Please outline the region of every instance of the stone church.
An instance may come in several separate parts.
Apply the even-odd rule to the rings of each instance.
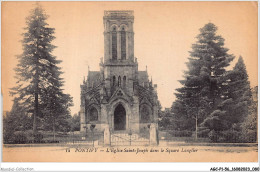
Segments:
[[[81,132],[86,132],[91,126],[95,126],[95,131],[104,131],[106,127],[109,128],[110,133],[117,132],[128,132],[139,133],[144,131],[148,131],[152,123],[157,129],[158,108],[157,85],[152,83],[152,80],[148,76],[147,69],[144,71],[139,71],[137,59],[134,55],[134,33],[133,26],[134,20],[133,11],[105,11],[103,19],[104,27],[104,61],[101,57],[100,64],[100,71],[88,71],[87,81],[85,78],[81,87],[81,104],[80,108],[81,128]]]

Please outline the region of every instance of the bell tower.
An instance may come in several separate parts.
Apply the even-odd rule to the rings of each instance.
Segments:
[[[112,96],[115,91],[119,89],[123,89],[125,93],[129,95],[133,95],[133,87],[134,83],[137,79],[137,73],[138,69],[137,61],[134,57],[134,39],[133,24],[134,20],[133,11],[105,11],[103,19],[104,25],[104,62],[103,66],[104,72],[105,87],[108,93],[108,96]]]
[[[134,20],[133,11],[106,11],[105,10],[103,19],[104,25],[104,55],[105,63],[108,63],[114,61],[123,61],[134,62],[134,39],[133,24]]]

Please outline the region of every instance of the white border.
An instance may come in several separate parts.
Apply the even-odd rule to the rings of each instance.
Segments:
[[[1,117],[0,115],[1,126],[0,135],[1,133],[0,139],[1,138],[0,142],[1,146],[0,167],[1,168],[9,169],[9,171],[31,171],[25,168],[33,168],[33,171],[114,171],[112,172],[121,171],[201,171],[199,172],[206,171],[210,171],[210,167],[223,167],[223,168],[227,167],[231,170],[232,167],[259,167],[259,152],[258,155],[258,162],[254,163],[174,163],[176,162],[168,163],[156,163],[158,162],[150,163],[18,163],[2,162],[2,146],[3,130],[2,126],[3,110],[3,97],[1,93],[0,105]],[[258,60],[259,58],[259,48],[260,42],[259,40],[260,36],[258,33]],[[259,21],[259,12],[258,15],[258,31],[260,26]],[[0,0],[3,1],[22,1],[20,0]],[[225,0],[210,0],[213,1],[227,1]],[[258,115],[259,113],[259,109],[260,105],[258,103]],[[110,1],[108,0],[95,0],[98,1]],[[244,1],[242,0],[229,0],[232,1]],[[258,82],[260,78],[258,70]],[[260,128],[258,127],[258,133],[260,132]],[[259,59],[258,61],[258,67],[260,64]],[[258,2],[258,11],[260,6]],[[258,117],[258,126],[260,121]],[[1,80],[0,82],[0,90],[1,88]],[[149,0],[141,0],[144,1],[149,1]],[[195,0],[188,0],[191,1],[197,1]],[[0,72],[0,78],[1,76],[1,70]],[[260,140],[258,136],[258,142]],[[26,0],[29,1],[34,1],[32,0]],[[175,0],[178,1],[183,1],[181,0]],[[201,1],[206,1],[204,0],[198,0]],[[249,0],[243,0],[246,1],[251,1]],[[150,0],[151,2],[155,0]],[[260,89],[258,87],[258,92]],[[49,1],[51,0],[44,0]],[[63,0],[68,1],[70,0]],[[136,1],[138,0],[131,0]],[[169,1],[171,0],[164,0]],[[259,151],[259,144],[258,149]],[[119,1],[115,0],[113,1]],[[124,0],[122,1],[128,1]],[[252,1],[258,1],[254,0]]]

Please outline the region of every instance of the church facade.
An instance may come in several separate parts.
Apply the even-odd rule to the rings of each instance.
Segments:
[[[100,71],[88,71],[87,81],[85,78],[81,87],[81,98],[80,115],[81,131],[85,133],[89,129],[94,126],[96,131],[104,131],[107,126],[110,132],[129,132],[138,133],[148,131],[152,123],[157,125],[158,117],[158,108],[157,85],[152,83],[152,79],[149,79],[147,69],[144,71],[139,71],[137,59],[134,55],[134,33],[133,28],[134,18],[133,11],[105,11],[103,19],[104,27],[104,61],[101,57],[100,64]]]

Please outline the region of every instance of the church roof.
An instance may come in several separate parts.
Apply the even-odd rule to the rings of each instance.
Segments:
[[[147,71],[138,71],[138,79],[139,83],[148,82],[149,82],[148,75]]]
[[[89,71],[88,74],[88,78],[87,79],[90,85],[92,86],[93,84],[94,87],[98,86],[101,82],[101,75],[99,71]]]

